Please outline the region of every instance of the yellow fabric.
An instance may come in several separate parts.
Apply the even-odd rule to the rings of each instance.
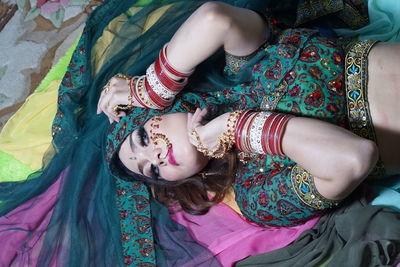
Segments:
[[[51,126],[56,112],[57,104],[57,96],[58,90],[61,80],[53,80],[48,86],[39,92],[35,92],[30,96],[26,100],[22,107],[9,119],[0,134],[0,151],[3,157],[9,159],[22,168],[21,173],[29,173],[30,170],[39,170],[42,166],[42,161],[44,154],[50,146],[52,138],[51,131]],[[111,22],[109,27],[105,30],[103,36],[97,41],[94,53],[96,61],[100,63],[95,66],[102,66],[101,61],[107,51],[108,45],[119,28],[122,22],[127,20],[127,14],[122,14]],[[162,15],[170,6],[164,6],[150,14],[143,27],[143,32],[147,31]],[[141,7],[132,7],[127,13],[131,15],[140,11]],[[12,176],[7,178],[13,180],[20,180],[25,175],[17,175],[18,177]],[[0,177],[0,181],[4,181],[5,177]]]
[[[106,55],[113,52],[108,50],[109,45],[111,41],[118,32],[122,24],[128,20],[128,15],[131,16],[135,14],[140,11],[143,7],[133,7],[128,10],[127,14],[124,13],[112,20],[104,31],[101,37],[97,40],[95,45],[92,51],[94,66],[95,73],[97,74],[99,70],[100,66],[103,66],[103,60],[108,57]],[[172,5],[168,5],[160,8],[152,12],[148,17],[145,23],[144,22],[142,33],[146,32]],[[129,38],[129,35],[124,38]],[[134,27],[134,25],[131,26]]]
[[[23,105],[7,122],[0,134],[0,150],[12,156],[35,171],[42,166],[42,159],[44,154],[49,147],[52,139],[51,132],[51,125],[55,115],[57,106],[57,93],[61,80],[56,80],[51,82],[44,92],[37,92],[28,97]]]

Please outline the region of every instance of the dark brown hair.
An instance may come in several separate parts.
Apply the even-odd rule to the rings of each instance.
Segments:
[[[232,185],[235,179],[236,161],[236,154],[232,152],[226,155],[223,159],[211,159],[206,167],[198,174],[182,180],[176,181],[169,181],[162,179],[155,179],[135,173],[126,168],[119,158],[118,153],[115,153],[111,162],[111,169],[113,174],[127,181],[135,181],[142,182],[150,186],[155,197],[162,203],[167,206],[179,205],[182,210],[191,214],[198,215],[205,214],[213,205],[222,201]]]

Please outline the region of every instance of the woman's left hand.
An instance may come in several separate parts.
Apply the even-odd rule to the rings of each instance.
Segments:
[[[115,121],[119,121],[121,117],[126,116],[126,113],[123,111],[117,111],[118,105],[129,105],[128,95],[129,97],[129,80],[122,78],[116,77],[112,77],[106,85],[102,91],[98,103],[97,110],[97,114],[104,113],[108,118],[111,123]]]

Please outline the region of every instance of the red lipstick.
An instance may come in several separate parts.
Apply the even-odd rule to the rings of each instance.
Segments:
[[[168,161],[171,165],[175,166],[179,166],[179,162],[178,164],[174,156],[173,151],[173,149],[171,145],[168,149],[167,155]]]

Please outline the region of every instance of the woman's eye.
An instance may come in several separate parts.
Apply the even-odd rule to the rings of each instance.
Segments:
[[[145,129],[143,128],[145,127],[140,127],[138,131],[139,139],[141,147],[142,146],[147,146],[149,143],[149,138],[147,133]]]
[[[153,179],[158,179],[160,175],[159,172],[159,168],[153,164],[151,164],[151,175]]]

